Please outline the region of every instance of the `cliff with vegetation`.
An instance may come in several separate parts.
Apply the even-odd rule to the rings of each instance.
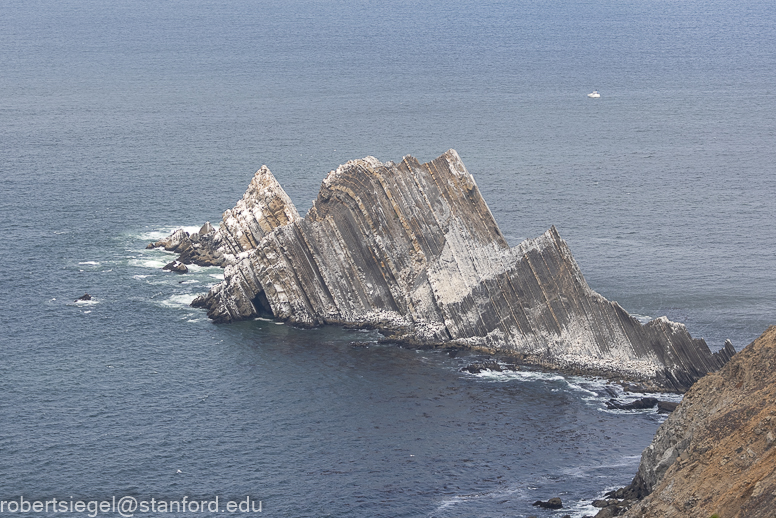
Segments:
[[[642,325],[615,302],[608,301],[588,286],[568,247],[554,227],[541,236],[510,248],[498,227],[473,178],[453,149],[425,165],[408,155],[399,163],[382,163],[372,157],[348,162],[328,174],[310,211],[303,219],[268,168],[261,167],[238,205],[226,211],[218,229],[206,228],[193,236],[180,231],[154,245],[180,252],[180,262],[225,266],[224,281],[193,302],[219,323],[267,315],[300,326],[331,324],[377,328],[392,339],[413,344],[457,346],[509,354],[524,363],[596,374],[615,375],[651,382],[663,388],[683,391],[705,373],[719,369],[735,352],[730,344],[713,355],[703,340],[692,338],[684,326],[661,318]]]

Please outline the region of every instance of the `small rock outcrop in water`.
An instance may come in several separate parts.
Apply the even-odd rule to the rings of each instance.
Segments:
[[[532,504],[534,506],[550,509],[560,509],[563,507],[561,499],[558,497],[554,497],[546,501],[537,501]]]
[[[244,196],[233,209],[226,211],[218,229],[204,228],[190,236],[181,230],[154,244],[180,253],[180,262],[225,266],[224,281],[191,304],[208,309],[208,316],[216,322],[229,322],[266,314],[299,326],[331,324],[377,328],[394,340],[421,345],[451,345],[509,354],[531,364],[549,368],[648,380],[666,389],[684,390],[705,373],[719,369],[734,352],[732,346],[712,355],[703,339],[693,339],[684,326],[661,317],[643,326],[616,303],[608,301],[588,287],[568,247],[554,227],[541,236],[510,248],[471,176],[453,149],[425,165],[408,155],[399,163],[382,163],[371,157],[349,162],[328,174],[310,211],[303,219],[266,165],[257,172]]]
[[[495,361],[487,361],[485,362],[478,362],[470,364],[460,369],[463,372],[468,372],[472,374],[477,374],[486,371],[496,372],[513,371],[517,371],[518,369],[517,365],[507,364],[500,364]]]
[[[613,399],[611,399],[605,403],[608,409],[630,410],[647,409],[655,407],[660,402],[655,398],[648,397],[646,398],[642,398],[629,403],[623,403]]]
[[[625,517],[708,518],[713,515],[734,518],[772,518],[776,509],[776,395],[776,326],[772,326],[760,337],[736,355],[718,372],[710,374],[699,380],[685,395],[682,402],[659,428],[650,446],[643,452],[638,472],[632,484],[613,495],[618,498],[643,498],[640,502],[632,503]]]
[[[188,269],[186,265],[180,261],[176,260],[165,265],[162,269],[165,270],[174,272],[179,273],[187,273]]]
[[[658,401],[657,405],[659,413],[670,413],[674,411],[678,407],[679,403],[675,402],[663,401]]]

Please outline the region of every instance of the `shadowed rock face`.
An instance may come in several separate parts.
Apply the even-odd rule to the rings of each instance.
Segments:
[[[301,326],[340,324],[378,328],[393,339],[416,344],[445,344],[509,353],[528,363],[592,373],[615,373],[637,379],[654,381],[664,388],[684,390],[703,374],[719,369],[734,352],[732,346],[712,355],[704,341],[691,338],[684,326],[661,318],[642,326],[616,303],[610,302],[589,288],[567,246],[554,227],[541,236],[510,249],[471,176],[453,149],[425,165],[408,155],[399,163],[382,163],[371,157],[346,163],[328,174],[311,209],[303,219],[266,166],[257,172],[242,200],[231,210],[225,212],[220,228],[187,240],[175,235],[154,245],[182,251],[181,261],[225,266],[224,281],[192,304],[208,309],[208,316],[217,322],[230,322],[270,312],[277,318]]]

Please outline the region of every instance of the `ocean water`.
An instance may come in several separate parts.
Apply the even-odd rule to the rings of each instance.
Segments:
[[[766,1],[633,0],[575,1],[175,1],[6,1],[0,7],[0,206],[5,240],[0,256],[0,501],[99,501],[128,496],[147,501],[213,500],[261,502],[261,513],[236,511],[237,516],[320,517],[421,517],[584,516],[593,497],[629,482],[662,417],[650,411],[607,411],[604,381],[536,372],[471,375],[458,370],[475,358],[377,343],[379,335],[333,328],[301,330],[266,320],[215,326],[187,303],[221,278],[219,269],[201,267],[181,276],[159,270],[173,256],[144,246],[176,228],[214,222],[241,197],[254,171],[266,163],[303,213],[309,207],[326,172],[350,159],[372,155],[386,162],[410,154],[426,161],[453,147],[459,152],[512,246],[555,225],[566,239],[591,287],[644,319],[667,315],[716,348],[729,338],[739,350],[776,322],[776,150],[776,5]],[[560,495],[566,508],[556,512],[532,508],[532,501]],[[171,512],[137,510],[135,516],[171,516]],[[226,515],[189,509],[179,516]],[[69,507],[60,516],[87,515]],[[87,291],[93,301],[73,302]]]

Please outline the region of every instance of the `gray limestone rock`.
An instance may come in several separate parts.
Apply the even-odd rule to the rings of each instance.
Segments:
[[[203,227],[195,244],[177,232],[156,245],[177,247],[181,261],[225,266],[224,280],[192,304],[208,309],[208,316],[218,323],[251,318],[268,309],[276,318],[303,327],[331,324],[376,328],[397,341],[422,345],[447,345],[508,354],[540,367],[648,380],[666,389],[684,390],[703,374],[720,368],[734,351],[732,346],[712,355],[703,339],[692,339],[685,327],[663,317],[642,325],[615,302],[610,302],[589,288],[569,249],[554,227],[539,237],[510,248],[471,176],[453,149],[425,165],[408,155],[399,163],[382,163],[372,157],[348,162],[328,174],[310,211],[303,219],[266,165],[257,172],[244,196],[233,209],[226,211],[218,229]]]
[[[206,221],[200,229],[198,233],[201,236],[207,235],[215,230],[209,221]]]

